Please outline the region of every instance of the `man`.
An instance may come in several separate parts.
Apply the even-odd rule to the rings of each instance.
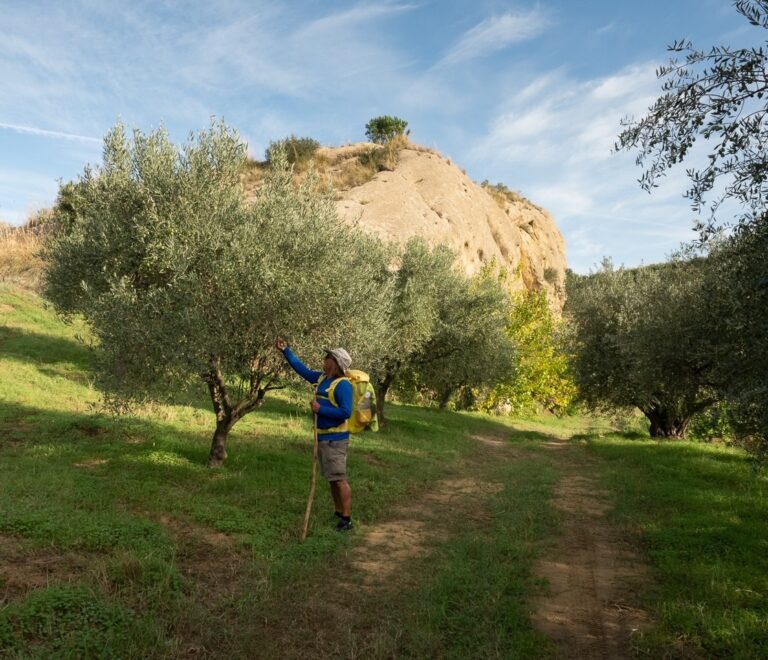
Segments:
[[[344,376],[351,363],[351,357],[344,348],[336,348],[326,350],[322,371],[315,371],[309,368],[293,353],[284,340],[278,338],[275,345],[295,371],[303,378],[316,386],[316,396],[311,403],[311,407],[316,416],[316,425],[318,441],[318,456],[321,473],[328,481],[335,507],[335,517],[339,519],[335,529],[340,532],[350,531],[353,527],[351,516],[351,489],[347,479],[346,464],[349,437],[348,422],[353,410],[353,389],[350,381]]]

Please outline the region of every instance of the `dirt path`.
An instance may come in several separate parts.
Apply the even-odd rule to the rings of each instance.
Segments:
[[[510,458],[515,451],[508,442],[496,438],[477,436],[478,448],[470,462],[462,465],[460,473],[438,482],[420,497],[392,510],[385,521],[367,528],[346,555],[335,560],[329,572],[312,576],[312,585],[304,585],[281,599],[280,607],[265,620],[260,636],[272,640],[260,648],[263,658],[372,658],[393,657],[397,641],[390,638],[386,622],[398,614],[398,604],[424,582],[424,562],[440,545],[456,533],[457,523],[465,530],[475,524],[479,525],[491,515],[488,506],[489,496],[503,489],[505,484],[484,478],[482,467],[501,457]]]
[[[649,626],[649,618],[638,606],[637,587],[649,579],[649,572],[640,556],[618,530],[607,521],[606,514],[610,508],[609,494],[599,488],[593,475],[595,469],[581,447],[559,440],[545,443],[553,462],[563,475],[555,493],[554,505],[561,514],[560,533],[554,544],[536,566],[536,573],[550,584],[546,594],[540,598],[534,618],[534,624],[557,644],[557,657],[587,659],[615,659],[632,657],[630,644],[632,635]]]
[[[460,475],[439,482],[417,500],[393,510],[386,521],[369,528],[344,557],[334,561],[328,572],[311,576],[311,584],[297,585],[294,591],[280,598],[280,607],[266,616],[259,631],[261,658],[301,658],[328,657],[359,658],[395,657],[398,643],[386,637],[393,629],[384,624],[397,608],[401,598],[424,583],[425,562],[438,546],[457,533],[456,521],[461,519],[464,532],[470,525],[481,525],[490,514],[487,501],[504,486],[489,479],[487,467],[495,461],[530,460],[534,454],[502,439],[488,436],[473,436],[478,445],[470,463],[462,466]],[[555,492],[554,504],[561,517],[558,534],[534,568],[537,576],[545,579],[548,586],[534,604],[533,624],[554,642],[556,658],[607,659],[632,657],[630,640],[635,631],[649,627],[648,617],[637,607],[637,586],[649,579],[647,569],[622,533],[608,522],[609,494],[597,487],[596,464],[579,445],[554,438],[544,444],[548,460],[562,476]]]

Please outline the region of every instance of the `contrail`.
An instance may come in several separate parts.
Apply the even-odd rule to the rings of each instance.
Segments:
[[[19,125],[0,122],[0,129],[12,130],[18,133],[23,133],[37,135],[54,138],[101,144],[103,139],[75,134],[49,130],[28,126]]]

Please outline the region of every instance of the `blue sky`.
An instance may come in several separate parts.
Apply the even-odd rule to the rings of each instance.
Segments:
[[[164,124],[177,142],[218,116],[239,130],[254,156],[261,157],[268,142],[291,134],[314,137],[326,145],[364,140],[364,125],[373,115],[392,114],[408,119],[412,140],[437,149],[478,181],[502,182],[551,211],[566,239],[569,265],[584,273],[606,256],[630,266],[663,260],[680,242],[692,239],[692,213],[682,196],[686,183],[683,170],[672,173],[650,197],[636,184],[640,173],[631,154],[610,154],[624,115],[641,115],[660,91],[654,68],[668,59],[664,47],[677,38],[689,38],[703,48],[714,44],[751,45],[765,38],[762,31],[749,25],[726,0],[567,1],[429,0],[398,1],[312,0],[284,2],[252,0],[117,2],[101,0],[0,2],[0,219],[17,224],[54,200],[59,180],[69,180],[100,159],[102,137],[117,120],[146,131]]]

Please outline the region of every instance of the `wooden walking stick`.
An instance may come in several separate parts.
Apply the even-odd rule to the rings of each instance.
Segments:
[[[300,541],[303,543],[307,536],[309,521],[316,488],[318,453],[318,441],[317,418],[317,412],[314,415],[314,437],[313,460],[312,466],[310,491],[306,507],[302,532]],[[315,388],[314,402],[317,400],[317,385]]]

